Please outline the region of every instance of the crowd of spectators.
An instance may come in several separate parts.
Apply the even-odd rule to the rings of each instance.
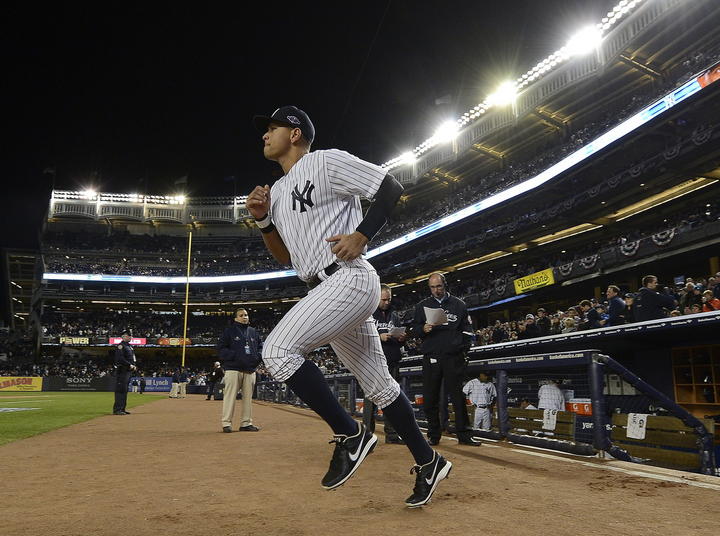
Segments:
[[[44,338],[73,337],[101,338],[118,337],[123,330],[130,330],[133,337],[151,339],[182,337],[184,326],[184,316],[178,313],[172,314],[163,314],[151,311],[63,312],[48,311],[42,315],[42,333]],[[222,331],[232,320],[232,316],[198,315],[189,314],[188,318],[187,333],[188,338],[209,339],[216,339]],[[272,311],[258,311],[257,318],[253,318],[253,326],[263,335],[268,334],[274,324],[274,315]]]
[[[495,320],[492,324],[476,330],[475,345],[484,345],[573,332],[636,322],[634,303],[637,296],[635,292],[624,292],[617,286],[611,285],[606,293],[607,300],[585,299],[565,310],[547,311],[540,307],[535,314],[527,313],[521,318],[508,321]],[[720,271],[713,276],[705,278],[687,278],[684,282],[668,285],[659,285],[657,291],[671,298],[674,306],[665,308],[663,314],[667,317],[676,317],[720,310]],[[610,303],[614,297],[622,302],[613,308]]]

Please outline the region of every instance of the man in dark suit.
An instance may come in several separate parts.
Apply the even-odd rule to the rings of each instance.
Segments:
[[[113,410],[113,415],[127,415],[131,413],[126,411],[128,384],[131,372],[136,370],[136,359],[132,347],[129,343],[131,336],[128,331],[123,331],[121,335],[122,339],[121,343],[117,345],[115,352],[114,364],[115,370],[115,398]]]

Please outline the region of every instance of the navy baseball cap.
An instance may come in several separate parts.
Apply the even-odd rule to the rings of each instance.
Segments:
[[[313,124],[307,114],[295,106],[284,106],[277,109],[269,116],[256,115],[253,119],[254,124],[259,131],[265,132],[270,122],[275,122],[293,128],[299,128],[307,141],[312,144],[315,134],[315,129]]]

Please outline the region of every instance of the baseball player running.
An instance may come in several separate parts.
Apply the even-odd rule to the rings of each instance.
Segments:
[[[452,465],[430,447],[417,425],[411,405],[389,372],[372,316],[380,298],[380,283],[376,270],[362,257],[368,243],[383,226],[402,193],[403,187],[381,168],[340,150],[309,151],[315,135],[314,126],[305,112],[293,106],[283,106],[268,116],[255,116],[254,123],[263,134],[265,158],[279,163],[285,174],[272,186],[257,186],[248,196],[246,205],[261,231],[266,247],[282,265],[290,264],[311,289],[281,320],[267,338],[262,352],[266,368],[278,380],[284,382],[332,428],[335,446],[329,468],[321,484],[328,491],[339,487],[352,476],[377,443],[377,437],[350,416],[338,402],[317,366],[305,357],[308,352],[328,343],[360,383],[367,397],[380,407],[397,432],[405,441],[415,460],[416,483],[413,492],[404,503],[409,507],[419,507],[428,503],[439,482],[448,476]],[[363,218],[360,195],[373,201]]]

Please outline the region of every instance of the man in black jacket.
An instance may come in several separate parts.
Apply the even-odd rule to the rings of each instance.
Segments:
[[[636,322],[658,319],[664,318],[668,316],[665,309],[671,309],[675,307],[676,301],[671,295],[657,292],[658,281],[656,276],[652,275],[648,275],[642,278],[642,286],[635,297],[633,310]]]
[[[115,398],[113,410],[113,415],[126,415],[130,414],[126,409],[128,386],[131,371],[136,370],[136,359],[132,347],[129,343],[131,336],[128,331],[122,331],[122,342],[116,346],[114,362],[116,380],[115,385]]]
[[[224,376],[224,372],[219,361],[214,362],[214,368],[208,376],[207,389],[207,396],[206,400],[211,400],[211,398],[214,394],[216,385]]]
[[[620,288],[614,285],[609,285],[606,291],[606,296],[608,300],[608,320],[606,325],[611,326],[623,325],[625,322],[625,302],[620,296]]]
[[[400,381],[399,369],[401,357],[401,350],[406,339],[405,334],[391,335],[392,328],[399,328],[401,323],[397,314],[391,306],[392,292],[389,286],[382,284],[380,303],[373,316],[381,341],[382,349],[385,356],[390,374],[395,380]],[[363,422],[372,433],[375,429],[375,417],[376,405],[369,399],[365,397],[363,409]],[[393,428],[388,419],[384,420],[385,443],[404,444],[404,442]]]
[[[232,432],[232,422],[237,394],[242,388],[242,407],[241,424],[238,431],[251,431],[256,432],[261,430],[252,424],[252,397],[256,376],[255,371],[261,361],[261,338],[255,329],[249,326],[249,316],[246,309],[237,309],[235,318],[231,326],[225,329],[218,343],[219,357],[223,363],[225,372],[224,379],[223,406],[222,420],[223,432],[228,433]]]
[[[428,422],[428,438],[431,445],[438,445],[442,433],[439,414],[441,384],[445,386],[445,393],[450,396],[455,412],[456,433],[460,444],[478,446],[480,443],[474,439],[468,421],[465,395],[462,390],[462,382],[466,365],[466,352],[470,349],[472,330],[468,316],[467,307],[464,302],[448,293],[445,277],[439,273],[432,273],[428,281],[431,296],[416,305],[413,323],[413,335],[422,338],[424,411]],[[442,309],[447,317],[447,322],[435,325],[427,322],[426,309]]]

